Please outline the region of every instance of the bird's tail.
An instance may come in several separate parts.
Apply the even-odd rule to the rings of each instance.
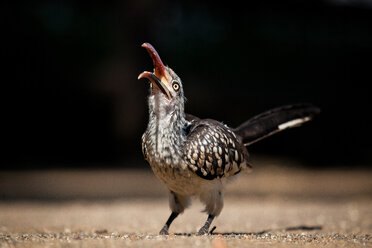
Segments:
[[[299,104],[287,105],[283,106],[273,109],[269,110],[250,119],[242,124],[238,127],[234,129],[234,132],[239,135],[243,139],[243,143],[247,146],[252,144],[262,139],[272,135],[283,130],[290,128],[299,126],[305,122],[310,121],[314,116],[320,112],[319,108],[311,104],[305,103],[301,103]]]

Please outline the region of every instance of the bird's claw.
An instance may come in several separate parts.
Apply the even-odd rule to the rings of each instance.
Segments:
[[[200,228],[200,229],[197,234],[197,236],[205,235],[208,234],[208,229],[207,229],[204,227]]]
[[[168,229],[166,228],[162,228],[159,233],[159,235],[169,235]]]

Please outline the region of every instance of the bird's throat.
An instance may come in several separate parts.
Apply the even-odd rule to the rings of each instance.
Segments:
[[[174,155],[173,153],[181,151],[184,143],[185,137],[183,130],[186,124],[185,115],[182,108],[177,105],[172,105],[168,100],[161,98],[163,96],[153,95],[149,97],[149,123],[146,132],[151,140],[151,148],[154,153],[154,158],[161,160],[169,160]]]

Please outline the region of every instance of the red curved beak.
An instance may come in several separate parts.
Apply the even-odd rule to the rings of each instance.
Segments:
[[[138,77],[138,79],[146,78],[150,80],[150,82],[158,88],[167,96],[170,101],[171,97],[171,96],[167,86],[168,84],[170,88],[170,76],[159,55],[155,49],[151,44],[147,43],[142,43],[142,47],[146,48],[146,49],[150,55],[153,61],[154,69],[154,73],[147,72],[147,71],[141,73]]]
[[[151,44],[147,43],[143,43],[142,46],[142,47],[146,48],[146,49],[150,55],[153,61],[154,68],[154,72],[157,77],[161,79],[161,78],[166,76],[167,72],[166,73],[166,69],[159,55],[155,49]]]

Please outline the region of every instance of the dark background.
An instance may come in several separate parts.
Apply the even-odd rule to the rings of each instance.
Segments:
[[[279,1],[236,2],[174,1],[106,1],[102,2],[54,1],[36,1],[20,4],[2,4],[2,39],[1,141],[2,145],[1,162],[3,169],[76,168],[144,167],[139,140],[146,127],[148,83],[144,80],[138,81],[137,77],[143,70],[152,70],[152,62],[145,49],[141,48],[142,42],[149,42],[157,49],[164,63],[174,69],[183,80],[188,112],[203,118],[214,118],[234,127],[252,116],[270,108],[289,103],[310,102],[320,107],[322,112],[314,121],[300,128],[281,133],[250,147],[251,154],[285,157],[297,160],[309,168],[348,167],[371,167],[372,157],[370,96],[372,45],[372,3],[368,1]]]

